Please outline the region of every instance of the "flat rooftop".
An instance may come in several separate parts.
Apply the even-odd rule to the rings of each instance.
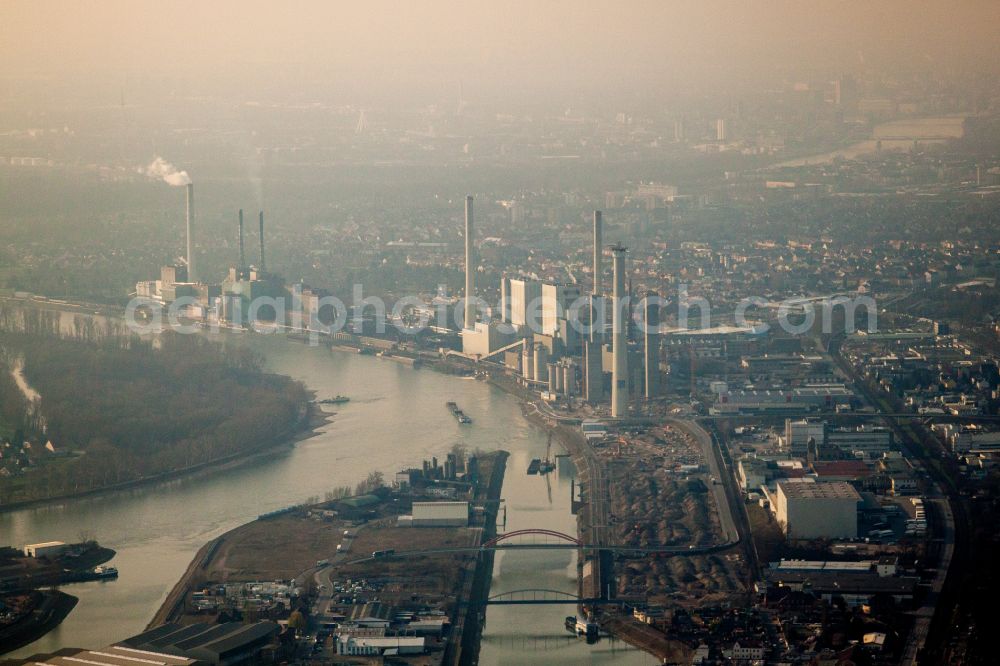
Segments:
[[[56,666],[78,666],[85,664],[100,666],[196,666],[205,663],[194,659],[152,651],[136,649],[115,645],[96,650],[87,650],[66,648],[54,653],[35,655],[25,660],[11,663],[24,664],[42,664]]]
[[[787,498],[804,499],[849,499],[857,501],[861,500],[860,494],[850,483],[844,482],[791,483],[785,482],[778,482],[778,488]]]

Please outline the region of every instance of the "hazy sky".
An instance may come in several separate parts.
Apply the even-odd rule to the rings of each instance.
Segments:
[[[54,81],[133,80],[162,75],[200,88],[224,81],[310,82],[342,91],[408,91],[465,86],[467,92],[561,88],[594,90],[608,85],[667,86],[697,81],[722,86],[763,74],[773,80],[775,69],[828,67],[836,72],[857,64],[861,52],[870,63],[890,58],[913,67],[941,65],[947,59],[974,67],[1000,62],[1000,0],[650,0],[613,2],[542,0],[492,2],[386,1],[258,2],[251,0],[148,1],[2,0],[0,4],[0,76],[8,80],[42,76]]]

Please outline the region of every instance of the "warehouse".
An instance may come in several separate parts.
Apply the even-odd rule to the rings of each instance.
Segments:
[[[261,653],[271,648],[279,633],[279,625],[268,620],[253,623],[229,622],[218,624],[200,623],[184,626],[174,623],[163,625],[123,641],[119,645],[121,649],[164,652],[190,658],[201,664],[222,664],[259,663]]]
[[[845,482],[822,482],[818,483],[779,481],[772,505],[776,519],[790,539],[806,539],[829,538],[852,539],[857,537],[857,515],[860,496],[853,486]]]
[[[66,647],[52,653],[38,653],[22,660],[8,660],[3,663],[13,666],[78,666],[82,664],[97,664],[103,666],[141,666],[145,664],[153,664],[161,666],[208,666],[203,661],[161,652],[144,650],[140,651],[121,645],[111,645],[98,650],[92,650]]]
[[[358,636],[337,634],[335,638],[337,654],[355,656],[373,656],[380,655],[385,656],[411,654],[422,654],[425,650],[425,638],[412,636]]]
[[[412,519],[408,522],[414,527],[446,527],[450,526],[463,527],[469,524],[469,503],[464,501],[437,501],[435,502],[413,502],[412,509]],[[401,521],[401,526],[406,521]]]
[[[769,590],[784,588],[802,592],[809,592],[829,602],[836,598],[842,598],[850,607],[869,603],[877,595],[891,596],[896,603],[904,603],[912,601],[919,579],[915,577],[880,576],[877,572],[849,573],[839,572],[791,571],[779,569],[765,569],[764,576]]]
[[[850,404],[854,394],[843,385],[828,385],[813,387],[792,388],[781,390],[740,390],[721,392],[716,396],[716,401],[710,409],[711,414],[729,414],[746,413],[827,410],[831,411],[838,406]]]
[[[50,558],[59,556],[67,547],[65,543],[60,541],[52,541],[40,543],[24,545],[23,550],[25,556],[36,558],[46,557]]]

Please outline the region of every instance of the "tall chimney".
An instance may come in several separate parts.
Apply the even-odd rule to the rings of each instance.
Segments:
[[[605,312],[603,298],[601,294],[603,287],[602,283],[603,273],[603,233],[602,212],[596,209],[593,213],[593,286],[590,298],[590,326],[589,341],[595,344],[599,343],[605,332]]]
[[[625,258],[626,248],[620,245],[612,246],[613,258],[613,275],[612,352],[613,358],[611,412],[612,418],[620,418],[626,416],[628,401],[628,358],[626,337],[625,286]]]
[[[650,400],[659,394],[659,332],[660,317],[658,297],[654,292],[649,292],[644,303],[644,376],[645,398]]]
[[[186,184],[186,231],[187,237],[186,239],[188,282],[197,282],[197,274],[195,265],[193,229],[194,225],[194,200],[193,183]]]
[[[246,267],[245,256],[244,231],[244,215],[242,207],[239,211],[239,235],[238,239],[239,243],[239,260],[238,269],[241,276],[244,272]]]
[[[263,211],[259,211],[259,234],[260,262],[259,270],[262,274],[266,272],[265,255],[264,246],[265,248],[264,237],[264,215]]]
[[[465,202],[465,267],[466,271],[465,282],[464,329],[475,329],[475,305],[473,301],[475,294],[475,288],[473,234],[473,196],[467,196]]]
[[[603,234],[602,215],[602,211],[596,210],[593,213],[593,288],[592,293],[595,295],[600,295],[602,291],[602,264],[603,242],[602,238]]]

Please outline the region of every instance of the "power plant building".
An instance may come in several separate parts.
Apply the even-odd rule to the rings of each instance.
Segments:
[[[585,339],[584,344],[584,399],[592,405],[603,401],[605,397],[604,382],[603,345]]]
[[[570,307],[577,302],[581,294],[579,287],[575,285],[565,284],[550,284],[546,283],[541,286],[542,309],[541,326],[541,334],[560,338],[567,347],[576,347],[570,343],[575,340],[574,335],[575,331],[567,319]]]
[[[541,326],[541,300],[542,292],[540,283],[534,280],[519,278],[506,278],[507,286],[504,291],[509,294],[509,314],[505,313],[508,317],[507,322],[518,328],[528,326],[529,322],[535,326]]]
[[[513,336],[507,332],[495,322],[475,322],[473,329],[466,329],[461,332],[463,353],[468,356],[482,358],[513,342]]]

